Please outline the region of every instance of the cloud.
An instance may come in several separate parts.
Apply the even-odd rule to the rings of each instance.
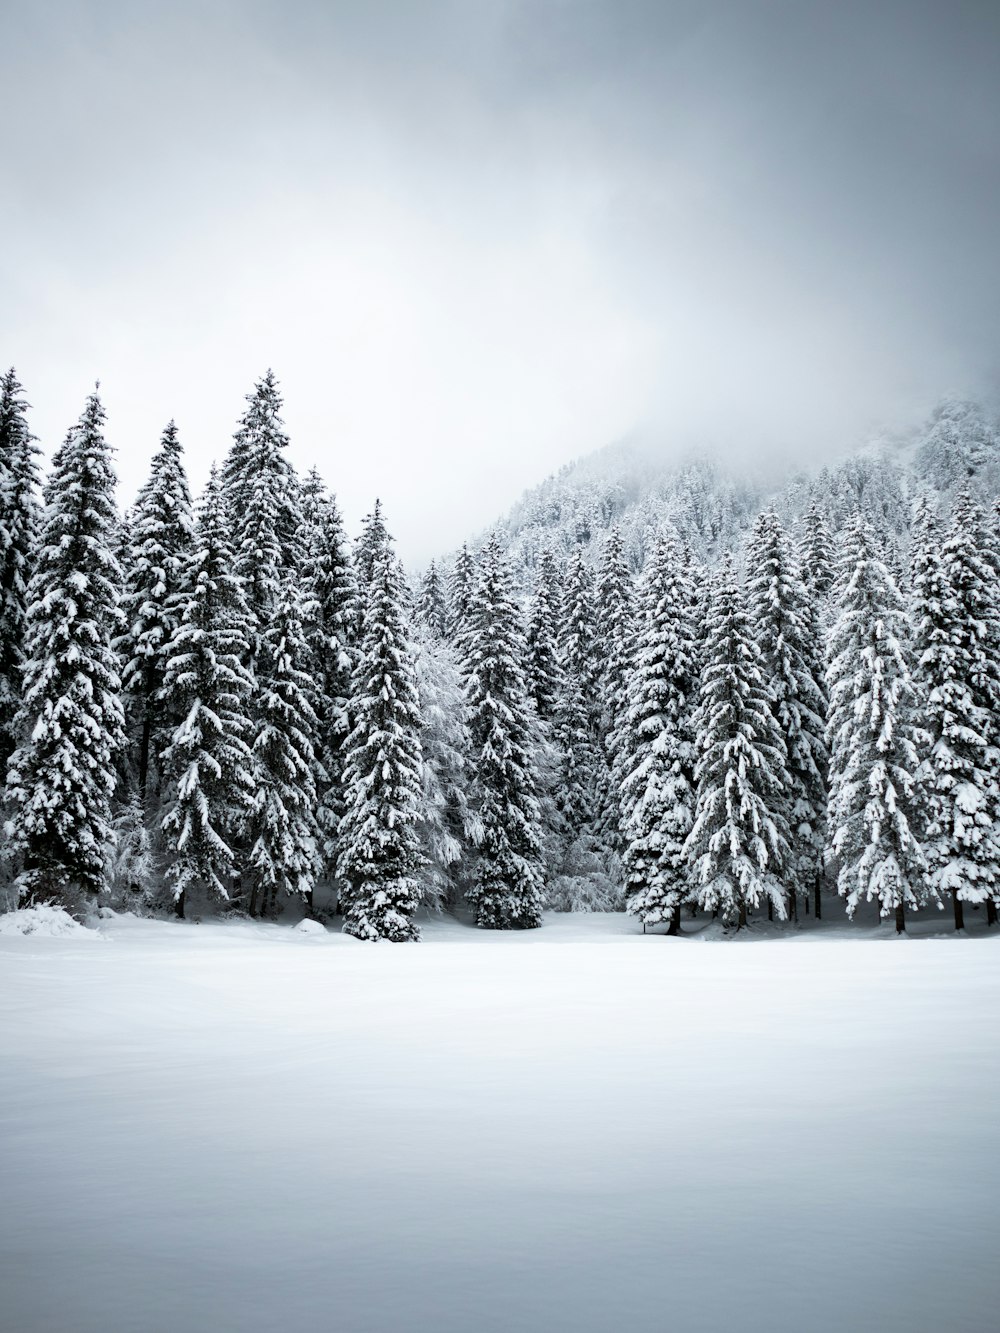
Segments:
[[[0,357],[16,363],[36,405],[35,428],[51,448],[74,418],[92,379],[101,376],[126,497],[137,488],[165,419],[178,417],[197,483],[226,448],[246,391],[269,364],[281,375],[296,464],[320,466],[354,523],[379,493],[405,555],[418,561],[488,524],[526,486],[568,459],[639,428],[669,441],[700,436],[751,451],[768,439],[831,450],[877,420],[919,410],[944,390],[989,387],[997,369],[1000,261],[993,234],[1000,207],[1000,12],[977,4],[535,3],[7,5],[10,76],[0,93],[13,134],[7,143]]]

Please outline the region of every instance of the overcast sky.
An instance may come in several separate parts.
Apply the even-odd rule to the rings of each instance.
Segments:
[[[905,417],[942,393],[996,389],[1000,344],[1000,3],[670,1],[496,0],[157,4],[1,2],[3,165],[0,192],[0,363],[16,365],[34,406],[33,428],[51,450],[100,376],[125,501],[135,494],[166,419],[177,417],[196,487],[226,450],[246,392],[269,365],[280,375],[295,466],[316,465],[339,495],[352,528],[379,494],[405,557],[418,562],[483,528],[529,486],[565,461],[635,431],[670,441],[708,438],[747,452],[772,439],[814,457],[882,420]]]

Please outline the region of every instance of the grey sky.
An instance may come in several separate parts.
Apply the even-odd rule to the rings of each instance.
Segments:
[[[566,460],[636,430],[670,441],[706,439],[749,452],[772,440],[814,456],[884,419],[909,415],[943,392],[993,390],[1000,356],[1000,3],[639,3],[635,0],[448,3],[0,3],[4,185],[0,219],[0,364],[16,364],[35,407],[33,425],[48,449],[60,438],[99,375],[126,499],[136,490],[165,420],[177,417],[196,486],[226,449],[246,391],[269,364],[280,374],[296,466],[316,464],[341,498],[351,526],[380,493],[404,555],[418,561],[483,527],[529,485]]]

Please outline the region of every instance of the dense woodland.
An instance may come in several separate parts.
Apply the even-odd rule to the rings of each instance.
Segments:
[[[503,526],[408,582],[378,502],[351,543],[332,495],[315,471],[299,478],[288,458],[278,383],[270,371],[249,394],[229,452],[193,504],[178,429],[168,423],[135,504],[119,514],[103,406],[96,390],[53,457],[43,489],[25,394],[12,369],[0,381],[0,768],[5,774],[3,889],[9,905],[52,900],[78,913],[97,903],[134,911],[225,912],[273,919],[293,899],[361,939],[415,940],[419,910],[468,908],[478,926],[500,930],[538,927],[544,910],[624,909],[673,933],[699,912],[741,928],[756,914],[780,921],[874,905],[903,931],[908,910],[930,905],[997,918],[1000,867],[1000,429],[973,403],[946,401],[914,436],[883,442],[833,467],[768,486],[703,460],[666,466],[619,446],[568,468],[526,496]]]

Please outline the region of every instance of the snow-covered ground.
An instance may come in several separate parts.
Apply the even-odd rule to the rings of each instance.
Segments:
[[[999,1326],[1000,938],[892,939],[890,933],[838,927],[735,942],[643,936],[626,917],[549,917],[543,930],[521,935],[479,933],[452,921],[427,922],[422,945],[373,945],[284,926],[105,920],[98,935],[0,937],[0,1327],[13,1333],[303,1333],[656,1333],[991,1332]]]

